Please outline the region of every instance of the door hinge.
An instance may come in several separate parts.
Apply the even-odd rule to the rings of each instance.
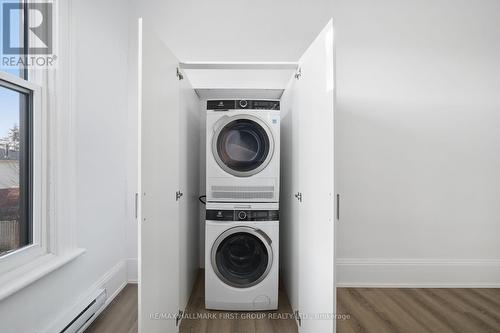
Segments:
[[[336,219],[339,220],[340,218],[340,194],[337,194],[336,199]]]
[[[134,205],[134,211],[135,217],[137,220],[138,216],[138,195],[140,194],[136,193],[135,192]]]
[[[142,194],[141,200],[143,200],[142,197],[145,197],[146,196],[146,192],[143,192]],[[142,216],[140,217],[142,217],[142,221],[146,222],[144,221],[146,221],[146,217]]]
[[[297,321],[299,326],[301,326],[301,319],[300,314],[298,310],[297,309],[294,313],[295,318]]]
[[[302,202],[302,194],[301,192],[297,192],[295,195],[296,199],[300,202]]]
[[[184,78],[183,74],[182,73],[178,67],[177,67],[176,71],[177,69],[176,75],[178,79],[179,80],[183,80]]]
[[[176,192],[176,201],[179,201],[184,194],[183,194],[180,190]]]
[[[181,310],[179,310],[177,315],[176,316],[176,326],[179,326],[179,324],[183,316],[183,311]]]
[[[302,73],[301,72],[301,68],[299,67],[294,76],[297,80],[301,78]]]

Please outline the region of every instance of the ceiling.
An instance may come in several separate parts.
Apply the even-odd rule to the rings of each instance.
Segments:
[[[164,42],[181,61],[207,61],[230,62],[276,61],[280,62],[297,61],[331,17],[333,0],[167,0],[132,0],[139,15],[143,17],[145,22],[152,22]]]

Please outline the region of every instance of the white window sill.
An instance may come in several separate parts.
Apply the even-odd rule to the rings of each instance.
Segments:
[[[3,274],[0,278],[0,301],[8,297],[31,284],[41,278],[54,271],[85,253],[85,249],[78,248],[62,255],[46,254],[10,272]]]

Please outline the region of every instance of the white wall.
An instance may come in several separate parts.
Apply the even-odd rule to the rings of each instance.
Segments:
[[[123,260],[126,256],[125,231],[128,207],[127,180],[127,147],[124,143],[127,139],[127,56],[128,48],[127,5],[118,0],[100,1],[73,1],[77,53],[75,79],[76,83],[76,100],[77,159],[78,167],[76,171],[77,201],[77,245],[87,249],[86,253],[74,261],[0,302],[0,323],[2,333],[42,332],[69,309],[97,283],[110,279],[107,284],[109,297],[125,283],[127,278]]]
[[[341,219],[338,230],[338,279],[341,285],[451,285],[500,285],[500,204],[500,60],[500,3],[496,1],[405,1],[387,0],[375,2],[366,0],[356,1],[336,0],[334,9],[337,49],[337,140],[338,191],[342,194]]]

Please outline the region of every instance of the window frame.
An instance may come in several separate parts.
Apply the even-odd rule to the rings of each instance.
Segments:
[[[27,152],[22,155],[29,154],[27,175],[28,179],[28,194],[30,203],[27,208],[29,210],[28,217],[31,221],[32,233],[31,231],[32,243],[1,256],[0,257],[0,275],[13,270],[49,252],[49,238],[47,224],[47,208],[46,195],[42,194],[47,193],[46,172],[47,168],[46,163],[46,159],[42,158],[46,155],[46,120],[46,113],[42,104],[42,87],[34,83],[5,72],[0,72],[0,86],[10,89],[28,96],[27,115],[32,119],[28,119],[29,124],[27,131],[28,136],[27,140],[28,146]]]
[[[0,71],[0,78],[33,91],[34,101],[34,135],[33,160],[34,180],[33,205],[34,219],[40,221],[38,243],[14,252],[7,262],[0,262],[0,301],[19,291],[84,254],[87,249],[78,247],[76,234],[77,206],[76,180],[77,176],[76,93],[76,66],[77,50],[75,40],[75,23],[74,18],[76,14],[72,1],[53,2],[53,18],[57,33],[54,40],[54,49],[58,57],[57,66],[53,68],[29,68],[26,74],[29,80]]]

